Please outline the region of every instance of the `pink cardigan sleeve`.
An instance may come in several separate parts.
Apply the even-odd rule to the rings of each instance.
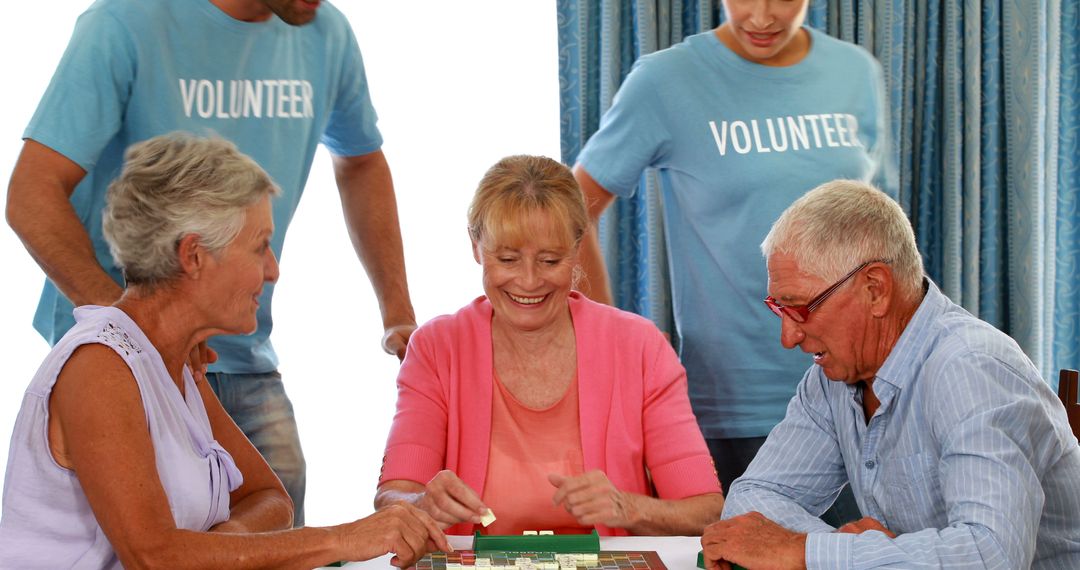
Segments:
[[[715,467],[690,405],[685,371],[673,349],[664,337],[655,329],[645,344],[647,363],[642,422],[645,460],[658,496],[665,499],[678,499],[708,493],[721,492]]]
[[[408,480],[425,484],[445,466],[448,417],[447,392],[443,384],[447,380],[439,378],[436,367],[434,330],[429,326],[416,331],[410,340],[407,354],[399,371],[397,408],[387,442],[379,483],[391,480]]]

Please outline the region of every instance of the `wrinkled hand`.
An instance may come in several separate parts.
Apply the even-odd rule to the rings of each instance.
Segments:
[[[192,348],[187,361],[187,364],[193,376],[196,381],[203,381],[209,365],[217,361],[218,357],[217,353],[207,345],[207,341],[202,341]]]
[[[613,528],[628,528],[637,522],[638,512],[635,495],[618,490],[601,470],[593,470],[581,475],[569,477],[555,474],[548,474],[548,481],[557,488],[552,500],[556,506],[562,505],[581,525],[590,526],[600,524]]]
[[[454,551],[445,535],[434,520],[425,512],[409,504],[401,503],[386,507],[363,519],[338,527],[340,544],[346,559],[358,561],[367,560],[389,553],[394,553],[390,564],[406,569],[429,551],[438,550],[449,552]]]
[[[875,530],[883,533],[890,538],[896,538],[897,534],[886,528],[882,523],[871,517],[864,517],[864,518],[846,524],[837,529],[837,532],[843,533],[858,534],[869,531]]]
[[[748,568],[791,569],[802,569],[806,567],[805,556],[806,535],[789,531],[757,512],[752,512],[714,523],[705,528],[701,541],[707,570],[720,569],[729,570],[732,562]]]
[[[423,495],[415,504],[425,511],[444,528],[463,522],[481,523],[481,517],[486,513],[487,508],[481,500],[477,493],[466,484],[453,472],[449,470],[444,470],[437,473],[427,484]]]
[[[382,341],[382,347],[385,352],[389,354],[396,355],[400,362],[404,359],[408,342],[412,334],[418,327],[414,324],[403,324],[393,326],[386,329]]]

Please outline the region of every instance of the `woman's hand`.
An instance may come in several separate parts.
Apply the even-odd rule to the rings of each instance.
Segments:
[[[187,364],[195,380],[199,382],[205,380],[207,370],[209,365],[217,361],[218,357],[217,353],[207,345],[205,340],[193,346],[188,356]]]
[[[600,524],[614,528],[627,528],[632,526],[638,521],[637,495],[619,491],[602,471],[594,470],[578,476],[567,477],[555,474],[548,474],[549,482],[557,488],[552,500],[554,504],[563,506],[581,525],[590,526]]]
[[[476,492],[461,480],[452,470],[442,470],[433,477],[427,484],[423,493],[415,503],[419,507],[425,511],[444,528],[462,522],[480,523],[487,509]]]
[[[449,552],[454,551],[437,523],[425,512],[407,503],[400,503],[388,506],[365,518],[336,528],[343,552],[349,560],[368,560],[391,552],[396,555],[390,560],[393,566],[408,568],[427,552],[434,550]]]

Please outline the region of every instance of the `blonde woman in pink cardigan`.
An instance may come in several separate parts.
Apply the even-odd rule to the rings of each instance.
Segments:
[[[698,535],[722,514],[723,498],[712,462],[688,402],[685,373],[666,338],[647,319],[589,300],[574,290],[579,248],[589,223],[582,195],[568,168],[545,157],[513,156],[501,160],[483,177],[468,213],[474,259],[483,267],[484,295],[452,315],[435,318],[414,333],[398,378],[399,398],[375,502],[378,509],[404,500],[425,510],[450,533],[469,534],[476,528],[492,534],[518,534],[527,529],[549,529],[559,533],[587,532],[594,527],[606,535]],[[490,508],[496,521],[485,528],[479,525]]]

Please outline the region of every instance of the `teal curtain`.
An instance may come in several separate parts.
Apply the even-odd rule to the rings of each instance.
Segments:
[[[811,0],[807,24],[866,48],[883,64],[888,92],[894,157],[900,173],[900,202],[911,218],[930,275],[953,300],[1011,335],[1054,384],[1057,366],[1080,366],[1080,290],[1075,281],[1080,263],[1079,155],[1077,0],[995,0]],[[688,35],[712,29],[723,21],[719,0],[558,0],[563,161],[572,164],[638,56],[676,44]],[[663,329],[670,330],[672,319],[656,176],[646,172],[634,199],[618,200],[601,221],[601,238],[618,306],[652,318]]]

